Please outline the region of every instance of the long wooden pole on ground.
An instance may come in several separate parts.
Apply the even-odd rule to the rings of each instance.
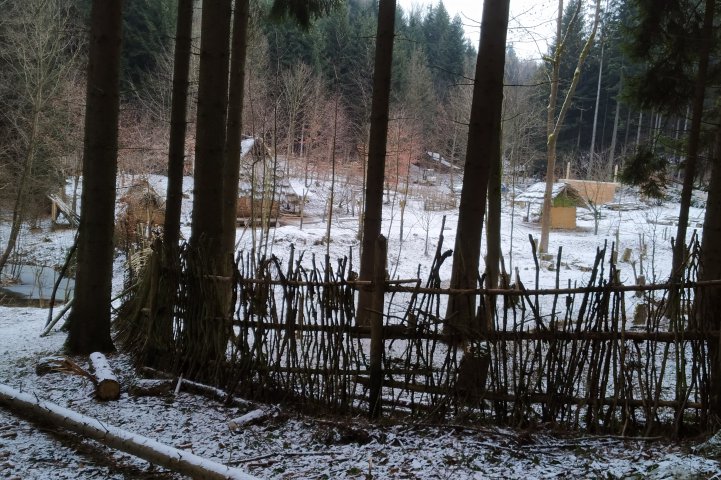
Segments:
[[[32,420],[48,422],[93,439],[105,445],[136,456],[148,461],[196,479],[204,479],[257,480],[257,478],[238,470],[198,456],[191,453],[168,446],[146,437],[103,423],[98,420],[48,402],[41,401],[29,394],[20,392],[4,384],[0,384],[0,405],[19,413],[27,413],[26,417]]]

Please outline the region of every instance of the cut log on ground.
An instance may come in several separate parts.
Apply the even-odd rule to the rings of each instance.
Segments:
[[[149,438],[112,426],[49,402],[43,402],[28,394],[20,392],[4,384],[0,384],[0,404],[13,412],[25,414],[25,419],[46,422],[96,440],[105,445],[139,457],[156,465],[164,467],[196,479],[206,479],[257,480],[256,478],[239,470],[160,443]]]
[[[105,356],[99,352],[95,352],[90,355],[90,360],[96,382],[96,397],[102,400],[115,400],[119,398],[120,394],[120,385]]]

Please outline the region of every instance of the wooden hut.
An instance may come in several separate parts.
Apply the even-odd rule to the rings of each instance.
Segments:
[[[574,187],[565,182],[558,182],[553,184],[552,194],[551,221],[551,228],[556,229],[576,229],[576,213],[578,207],[589,208],[587,201]],[[541,213],[545,191],[545,182],[539,182],[532,185],[514,199],[514,202],[523,207],[526,207],[530,215],[531,209],[537,210],[539,214]]]
[[[423,170],[431,169],[440,173],[448,173],[452,171],[457,172],[462,170],[461,166],[454,164],[441,155],[440,153],[427,151],[419,158],[412,163]]]

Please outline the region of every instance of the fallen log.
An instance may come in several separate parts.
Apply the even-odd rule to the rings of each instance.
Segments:
[[[120,395],[120,385],[105,356],[99,352],[90,353],[90,362],[92,366],[95,380],[95,387],[96,397],[102,400],[117,400]]]
[[[128,391],[129,395],[138,397],[143,396],[164,396],[169,395],[173,390],[173,381],[165,379],[138,379],[129,387]]]
[[[257,424],[268,418],[278,414],[278,410],[275,406],[267,409],[255,409],[239,417],[233,419],[228,422],[229,430],[235,431],[245,427]]]
[[[181,377],[178,381],[182,381],[182,389],[195,394],[201,395],[227,405],[245,409],[256,408],[256,406],[253,402],[230,395],[223,390],[218,388],[196,382],[185,379]]]
[[[259,408],[256,403],[233,396],[221,389],[185,379],[181,376],[177,377],[176,394],[182,389],[190,393],[197,394],[224,404],[228,406],[234,406],[246,410],[255,409]],[[150,367],[140,367],[140,372],[157,378],[172,379],[176,378],[173,374],[155,369]]]
[[[47,422],[93,439],[105,445],[128,453],[150,462],[196,479],[204,479],[257,480],[257,478],[239,470],[166,445],[146,437],[112,426],[49,402],[40,401],[33,396],[18,391],[4,384],[0,384],[0,404],[12,411],[25,414],[26,419]]]

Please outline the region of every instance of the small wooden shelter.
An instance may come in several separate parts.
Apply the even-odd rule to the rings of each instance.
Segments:
[[[281,165],[275,162],[270,151],[259,138],[247,138],[242,141],[239,186],[239,195],[236,212],[237,218],[246,220],[252,218],[256,220],[263,218],[277,218],[282,210],[285,213],[294,213],[298,211],[300,198],[287,180],[283,177]]]
[[[461,166],[453,163],[448,160],[439,153],[435,152],[427,151],[419,158],[412,163],[423,170],[431,169],[437,172],[446,173],[453,171],[457,172],[462,170]]]
[[[587,201],[573,186],[565,182],[558,182],[553,184],[552,194],[551,221],[551,228],[556,229],[576,229],[576,215],[577,207],[589,208]],[[532,185],[522,193],[516,196],[514,202],[527,208],[529,213],[531,208],[542,209],[543,201],[545,193],[545,182],[539,182]]]
[[[79,224],[79,214],[72,209],[60,195],[54,194],[48,194],[47,197],[51,203],[51,219],[55,227],[59,225],[57,221],[60,214],[63,214],[72,228],[76,228]]]

